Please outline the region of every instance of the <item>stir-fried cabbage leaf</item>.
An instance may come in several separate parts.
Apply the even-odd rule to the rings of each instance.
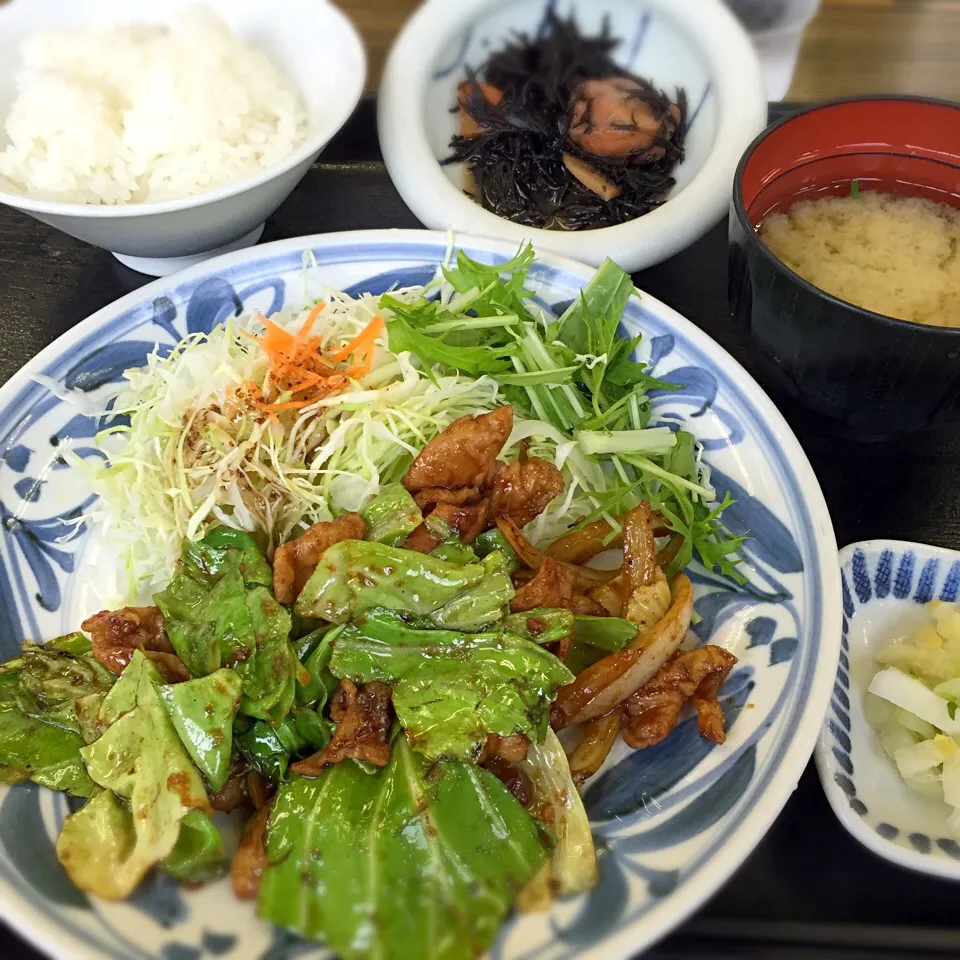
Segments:
[[[195,543],[185,540],[183,556],[168,587],[154,597],[163,614],[168,635],[178,655],[194,677],[206,676],[228,666],[240,676],[243,694],[240,710],[251,716],[278,722],[291,708],[295,695],[299,664],[289,640],[292,625],[290,614],[272,595],[270,569],[251,537],[239,531],[217,528]]]
[[[412,627],[391,611],[374,611],[342,629],[334,641],[330,667],[332,674],[359,682],[384,681],[393,684],[393,706],[413,748],[432,759],[474,760],[490,733],[506,736],[520,733],[541,741],[548,726],[549,706],[559,687],[573,680],[573,675],[556,657],[531,641],[506,633],[470,634]]]
[[[92,656],[92,642],[81,634],[71,634],[40,645],[28,642],[24,644],[21,656],[16,662],[18,679],[16,699],[21,714],[77,732],[81,732],[75,706],[77,699],[97,695],[103,696],[117,679]]]
[[[501,617],[503,607],[513,596],[512,584],[493,553],[480,563],[457,564],[417,552],[366,541],[345,540],[329,548],[298,598],[295,608],[300,615],[336,623],[345,623],[376,607],[430,617],[441,626],[463,630],[481,627]]]
[[[180,559],[183,565],[198,578],[214,581],[236,567],[246,584],[257,584],[268,587],[272,586],[272,571],[252,536],[240,530],[221,526],[211,530],[200,540],[185,539]]]
[[[574,633],[574,642],[566,661],[570,669],[576,674],[608,655],[622,649],[636,637],[638,631],[636,625],[630,621],[619,617],[601,617],[586,615],[577,615]]]
[[[299,682],[297,689],[297,702],[312,705],[317,709],[322,709],[337,686],[337,681],[330,673],[328,667],[332,652],[332,642],[339,629],[335,628],[328,631],[315,631],[314,634],[322,633],[321,637],[302,661],[306,673],[305,682]]]
[[[342,763],[327,769],[316,779],[297,778],[280,787],[268,825],[266,851],[271,864],[264,873],[259,896],[259,912],[263,919],[325,943],[343,960],[366,960],[373,955],[383,960],[474,960],[490,947],[518,891],[545,861],[548,851],[543,832],[498,779],[484,769],[461,763],[428,764],[399,737],[388,766],[371,775],[353,763]]]
[[[500,553],[496,551],[487,555],[480,563],[486,574],[479,583],[455,597],[442,607],[432,613],[430,618],[438,626],[446,629],[470,631],[482,630],[501,620],[515,592],[505,559]]]
[[[91,641],[82,634],[76,633],[52,640],[43,646],[28,642],[24,644],[21,656],[0,666],[0,781],[14,783],[27,780],[80,797],[89,797],[94,787],[78,751],[84,744],[82,719],[84,706],[96,712],[116,679],[93,658]]]
[[[559,894],[581,893],[593,888],[597,883],[598,877],[595,849],[587,815],[572,776],[565,751],[553,730],[548,728],[542,742],[531,744],[526,759],[519,765],[529,776],[534,788],[534,804],[551,809],[550,825],[557,841],[550,862],[551,887]]]
[[[206,883],[225,873],[227,864],[222,836],[208,813],[195,809],[187,813],[181,823],[178,839],[172,851],[161,863],[163,870],[181,882],[193,884]]]
[[[320,750],[330,742],[334,728],[334,723],[322,715],[319,708],[311,706],[298,706],[276,727],[264,721],[257,721],[247,730],[236,736],[237,747],[250,766],[270,780],[282,780],[286,775],[288,765],[295,756]]]
[[[170,719],[188,753],[204,775],[214,791],[221,790],[229,776],[233,736],[233,721],[241,702],[241,680],[233,670],[221,669],[211,675],[181,683],[159,687],[158,693]]]
[[[87,805],[67,818],[57,842],[57,856],[76,886],[110,901],[124,898],[134,890],[148,870],[168,856],[177,844],[181,822],[191,810],[209,811],[209,803],[202,779],[188,756],[162,704],[156,685],[156,672],[140,651],[136,651],[120,680],[127,679],[122,691],[136,684],[136,705],[116,718],[97,741],[79,750],[91,779],[103,789]]]
[[[576,618],[573,613],[565,609],[544,607],[506,616],[498,628],[504,632],[513,634],[542,645],[560,641],[574,633]]]
[[[405,540],[423,521],[422,513],[411,495],[399,481],[381,486],[380,491],[366,506],[361,512],[367,527],[367,540],[386,544],[390,546],[400,546]]]
[[[0,783],[18,783],[29,780],[52,789],[65,791],[79,797],[89,797],[93,786],[78,752],[85,742],[79,734],[60,725],[52,725],[22,713],[17,705],[18,679],[15,670],[0,671]]]

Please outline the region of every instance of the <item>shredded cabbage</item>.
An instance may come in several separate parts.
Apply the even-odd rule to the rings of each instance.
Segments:
[[[348,386],[298,410],[267,411],[257,397],[286,402],[294,397],[274,383],[270,357],[255,337],[264,327],[260,314],[247,314],[215,328],[211,333],[189,335],[165,358],[152,353],[143,367],[128,370],[112,411],[128,416],[130,424],[114,426],[96,438],[107,462],[90,468],[99,500],[88,520],[99,521],[102,539],[121,555],[130,599],[164,587],[185,539],[200,539],[213,525],[226,524],[253,534],[266,553],[307,526],[365,506],[385,484],[399,480],[418,451],[456,418],[487,412],[505,401],[514,404],[515,426],[502,455],[509,460],[525,440],[530,453],[556,465],[563,474],[567,489],[524,531],[536,545],[552,541],[586,518],[604,517],[617,532],[616,519],[643,478],[649,497],[668,488],[711,515],[690,527],[685,564],[696,546],[705,562],[736,574],[731,555],[740,539],[719,536],[716,519],[725,504],[708,509],[714,495],[700,449],[687,434],[683,445],[668,427],[563,431],[544,417],[534,398],[561,394],[585,418],[579,391],[566,382],[523,388],[508,384],[506,374],[474,376],[427,363],[417,353],[390,350],[387,329],[381,329],[366,362],[354,370]],[[326,305],[309,334],[321,336],[320,348],[327,356],[359,336],[379,312],[389,322],[405,304],[424,303],[427,293],[438,293],[440,301],[463,312],[492,288],[456,288],[440,273],[426,285],[394,290],[386,297],[350,297],[321,283],[308,253],[302,276],[304,308],[276,313],[269,320],[291,335],[302,329],[311,308],[322,299]],[[459,316],[458,323],[506,325],[520,319],[508,312],[492,316]],[[669,468],[649,458],[669,454],[677,463]],[[536,349],[544,348],[527,323],[525,335]],[[503,283],[522,283],[525,270]]]
[[[96,438],[109,463],[95,470],[94,483],[100,498],[94,519],[100,521],[102,536],[121,546],[131,595],[165,584],[185,537],[198,538],[212,525],[224,522],[257,535],[268,552],[300,527],[361,506],[385,483],[399,478],[412,456],[430,439],[459,416],[487,411],[497,406],[499,386],[487,377],[427,376],[407,354],[393,354],[386,347],[386,333],[379,336],[371,371],[344,390],[279,421],[246,404],[237,390],[250,382],[262,390],[270,374],[269,360],[258,344],[244,334],[259,327],[257,316],[243,316],[205,334],[188,335],[166,359],[151,353],[145,366],[126,371],[126,385],[117,398],[114,411],[130,415],[130,425],[115,427]],[[324,345],[337,346],[355,337],[376,314],[376,300],[368,295],[355,299],[332,292],[322,313]],[[291,332],[301,329],[306,311],[274,315],[271,320]]]

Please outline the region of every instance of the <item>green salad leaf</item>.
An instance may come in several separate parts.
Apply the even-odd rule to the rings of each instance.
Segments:
[[[297,778],[280,787],[268,825],[266,851],[271,865],[264,872],[259,898],[260,917],[306,937],[324,941],[343,960],[422,960],[472,960],[484,954],[494,939],[518,891],[546,860],[548,850],[541,830],[500,781],[484,769],[461,763],[427,764],[399,738],[387,767],[369,775],[354,764],[342,763],[327,769],[316,779]]]
[[[416,552],[372,542],[345,540],[330,547],[298,598],[296,608],[300,615],[344,624],[375,606],[433,618],[439,625],[463,629],[480,626],[500,618],[503,606],[513,597],[513,588],[499,561],[491,556],[478,563],[458,564]]]
[[[239,531],[217,528],[197,542],[185,541],[183,555],[167,588],[153,598],[164,615],[166,630],[177,653],[194,677],[203,677],[225,667],[233,668],[240,677],[243,693],[241,712],[277,723],[292,708],[299,665],[289,639],[292,625],[290,612],[273,598],[271,571],[252,538]]]
[[[665,518],[670,529],[684,536],[683,546],[664,570],[668,578],[688,567],[696,553],[708,569],[714,569],[742,583],[743,578],[736,569],[744,535],[734,536],[726,532],[720,521],[721,515],[733,502],[728,492],[719,504],[710,506],[703,497],[690,497],[690,488],[701,483],[694,437],[683,431],[677,433],[677,443],[665,458],[663,469],[669,474],[658,483],[645,480],[635,491]],[[649,458],[627,454],[620,459],[641,475],[645,469],[649,471]]]
[[[233,670],[221,669],[211,675],[180,683],[158,687],[158,693],[170,719],[188,753],[204,775],[213,791],[219,791],[225,784],[230,772],[233,731],[233,721],[241,702],[241,680]]]
[[[572,681],[575,676],[553,655],[531,641],[506,633],[470,634],[412,627],[390,610],[372,612],[344,628],[335,639],[330,667],[332,674],[359,682],[384,681],[393,684],[393,703],[399,721],[415,749],[432,759],[473,760],[479,753],[489,733],[508,735],[520,733],[541,741],[548,724],[549,706],[559,687]]]
[[[512,345],[490,346],[459,346],[421,332],[404,315],[407,311],[405,304],[385,294],[381,302],[392,308],[392,317],[387,322],[390,349],[395,352],[411,352],[430,364],[440,363],[476,377],[488,374],[505,373],[511,369],[508,358],[517,351]],[[423,314],[418,312],[417,321],[422,322]]]
[[[209,811],[209,803],[201,777],[191,761],[165,711],[156,684],[156,671],[141,651],[137,651],[118,682],[125,681],[122,691],[136,685],[135,706],[117,717],[97,741],[79,750],[91,779],[105,790],[66,820],[57,843],[57,856],[77,887],[109,900],[123,899],[134,890],[148,870],[171,854],[179,838],[181,822],[191,810]]]

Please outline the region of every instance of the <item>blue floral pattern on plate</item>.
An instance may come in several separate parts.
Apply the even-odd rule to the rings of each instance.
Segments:
[[[960,843],[948,832],[945,821],[951,809],[946,804],[919,796],[902,783],[892,761],[882,752],[877,735],[863,717],[863,696],[874,673],[879,669],[873,658],[879,647],[930,619],[922,607],[934,599],[955,603],[960,592],[960,553],[931,546],[891,541],[874,541],[847,546],[840,554],[842,599],[841,650],[830,707],[817,747],[817,766],[825,791],[840,821],[856,838],[882,856],[914,869],[960,879]]]
[[[627,332],[644,332],[640,351],[661,377],[684,387],[655,396],[655,418],[668,425],[686,420],[703,444],[719,496],[729,491],[736,501],[726,517],[732,530],[746,533],[743,586],[698,567],[690,571],[696,587],[696,642],[722,643],[741,659],[722,691],[730,736],[720,749],[698,737],[694,720],[686,717],[667,741],[641,753],[619,747],[583,795],[601,852],[601,885],[587,897],[560,900],[549,914],[510,919],[493,952],[494,958],[603,956],[624,936],[633,950],[655,939],[713,890],[752,847],[783,803],[805,763],[836,664],[839,605],[833,577],[832,535],[821,495],[794,439],[762,393],[723,351],[662,304],[647,297],[630,303],[624,321]],[[444,254],[447,238],[429,233],[390,231],[290,240],[233,255],[151,285],[108,308],[40,355],[29,369],[94,396],[155,349],[167,353],[186,332],[205,332],[231,315],[302,303],[302,253],[311,249],[324,282],[355,293],[426,281]],[[65,799],[32,787],[0,788],[0,878],[10,921],[58,953],[101,957],[187,960],[211,957],[281,959],[318,951],[262,924],[221,883],[189,894],[158,878],[125,905],[93,903],[68,885],[53,855],[53,839],[69,808]],[[82,458],[98,457],[91,438],[108,422],[86,416],[22,372],[0,391],[0,618],[0,652],[8,658],[23,638],[53,636],[75,627],[87,610],[78,585],[94,571],[97,556],[97,532],[76,521],[93,502],[81,473],[65,463],[56,450],[68,437]],[[559,311],[579,290],[590,272],[546,262],[536,264],[530,276],[538,301]],[[512,252],[499,244],[465,243],[466,253],[488,262],[504,262]]]

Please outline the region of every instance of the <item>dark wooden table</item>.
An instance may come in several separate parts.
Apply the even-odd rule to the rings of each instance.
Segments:
[[[960,957],[959,887],[910,873],[874,857],[851,838],[833,817],[811,764],[773,828],[746,863],[709,903],[676,933],[646,955],[652,959],[688,957],[851,960],[929,956]],[[960,547],[960,428],[930,433],[896,443],[861,446],[827,436],[803,411],[782,407],[811,460],[831,510],[839,544],[883,536]],[[5,381],[28,359],[84,317],[150,280],[120,265],[110,254],[88,246],[14,211],[0,209],[0,381]],[[263,241],[343,229],[420,226],[389,183],[376,143],[373,104],[366,100],[348,126],[268,224]],[[753,360],[730,320],[726,300],[726,223],[721,223],[681,255],[635,276],[637,284],[690,318],[751,370]],[[39,955],[0,925],[0,957],[37,960]]]

